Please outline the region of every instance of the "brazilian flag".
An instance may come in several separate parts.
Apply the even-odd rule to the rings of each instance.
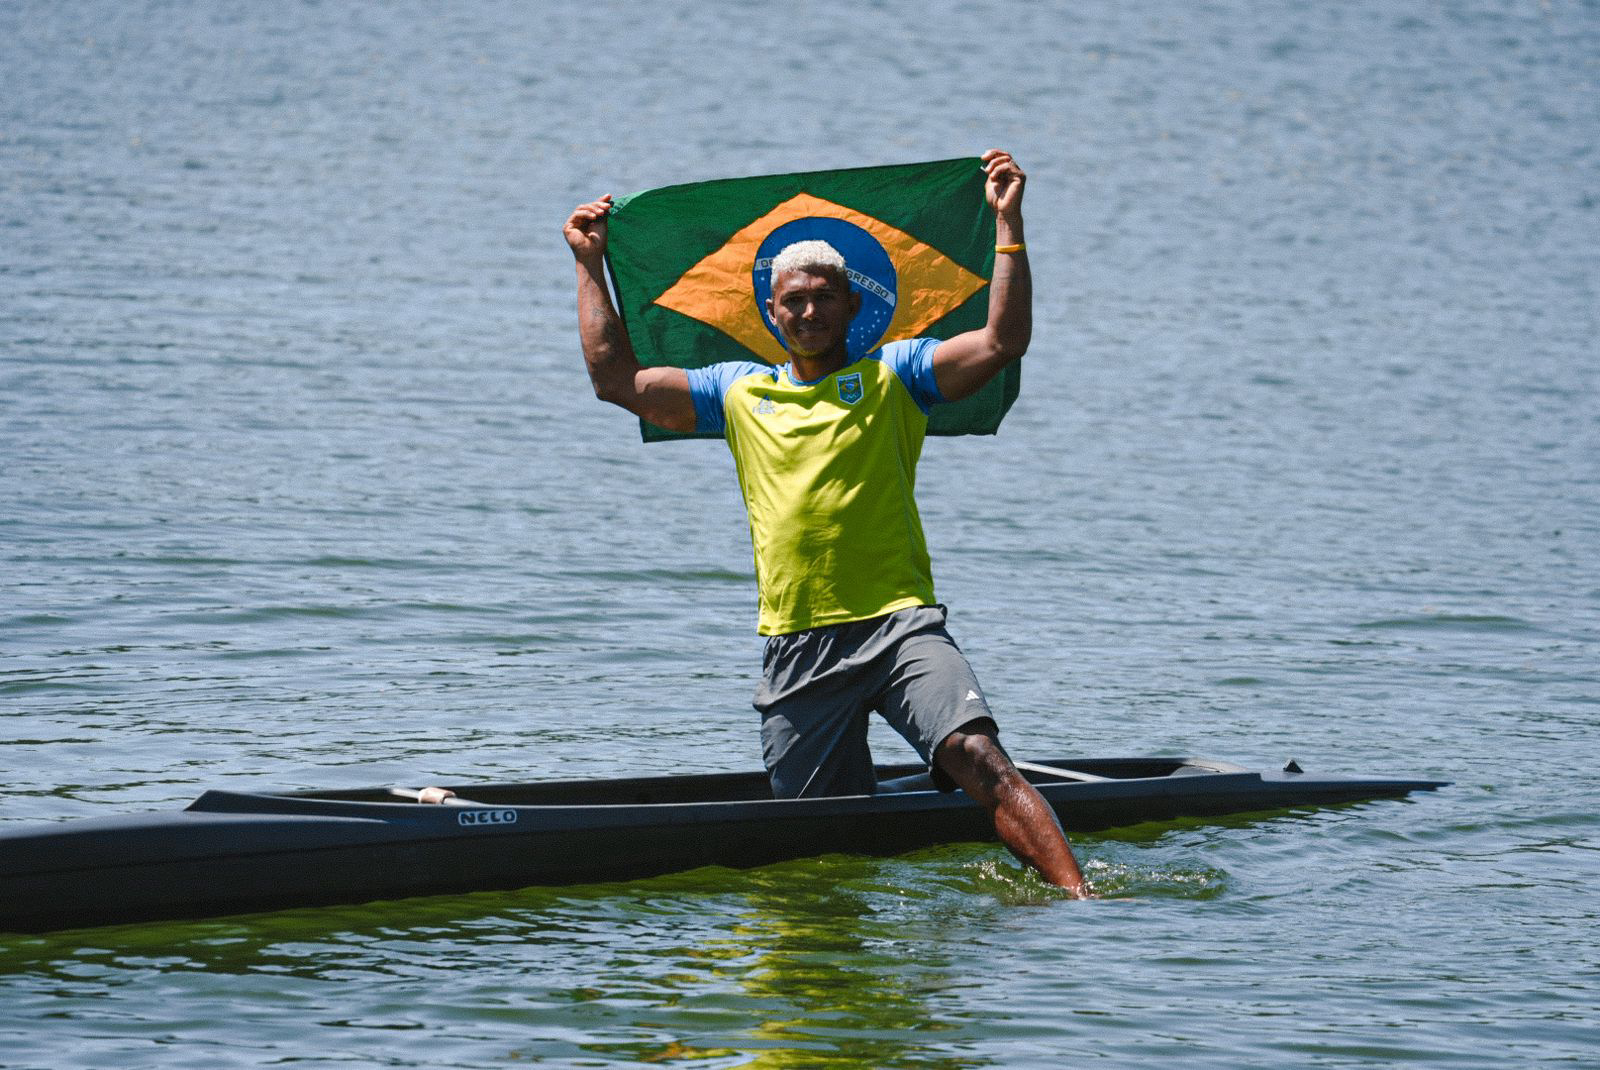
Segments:
[[[982,164],[976,157],[935,162],[720,180],[665,187],[616,198],[609,221],[608,264],[624,324],[642,365],[698,367],[725,361],[758,359],[776,365],[788,360],[774,324],[765,315],[772,257],[795,240],[822,239],[841,251],[862,305],[846,343],[855,358],[891,341],[926,336],[944,338],[983,326],[987,318],[987,286],[993,270],[995,232],[993,214],[985,202]],[[1020,391],[1020,368],[1015,362],[978,393],[955,404],[936,406],[930,417],[929,434],[993,434]],[[645,441],[685,437],[642,423]]]

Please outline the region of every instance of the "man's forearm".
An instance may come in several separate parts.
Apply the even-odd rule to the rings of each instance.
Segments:
[[[579,328],[583,355],[597,398],[619,404],[632,393],[633,381],[639,366],[605,282],[602,259],[580,259],[577,264]]]
[[[1026,249],[1009,253],[996,253],[990,292],[988,327],[998,348],[1011,358],[1020,357],[1030,345],[1032,324],[1032,297],[1031,274]],[[996,245],[1000,248],[1024,244],[1023,226],[1020,214],[1000,213],[996,219]]]

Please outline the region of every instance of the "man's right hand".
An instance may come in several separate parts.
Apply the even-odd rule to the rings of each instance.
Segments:
[[[569,218],[563,228],[563,234],[577,259],[582,260],[604,256],[608,235],[607,217],[611,209],[612,196],[608,194],[598,200],[578,206]]]

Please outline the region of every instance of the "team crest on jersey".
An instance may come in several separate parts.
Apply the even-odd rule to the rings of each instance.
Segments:
[[[776,412],[776,408],[770,396],[762,395],[760,400],[753,410],[756,414],[763,415],[769,415]]]
[[[862,378],[860,372],[838,377],[838,388],[840,400],[846,404],[853,405],[861,400],[863,396]]]

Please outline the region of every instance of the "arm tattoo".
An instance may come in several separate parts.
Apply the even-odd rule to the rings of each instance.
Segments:
[[[601,338],[610,347],[615,348],[620,340],[619,336],[618,325],[615,319],[602,313],[601,320]]]

